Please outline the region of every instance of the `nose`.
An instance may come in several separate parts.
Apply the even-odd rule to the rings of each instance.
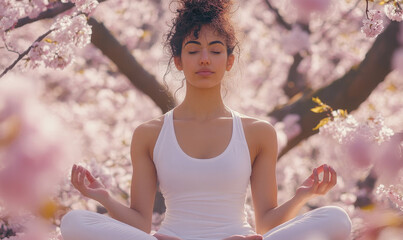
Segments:
[[[201,52],[200,63],[200,65],[208,65],[210,64],[210,60],[207,49],[203,49]]]

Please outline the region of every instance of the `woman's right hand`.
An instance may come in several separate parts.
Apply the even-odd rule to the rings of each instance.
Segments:
[[[71,175],[71,182],[74,187],[83,195],[86,197],[93,199],[100,202],[105,199],[109,197],[109,193],[103,184],[99,180],[95,179],[91,173],[88,170],[81,166],[78,166],[74,164],[72,168]],[[84,180],[87,179],[88,181]]]

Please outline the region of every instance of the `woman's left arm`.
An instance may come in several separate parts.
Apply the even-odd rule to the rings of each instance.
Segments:
[[[260,121],[251,128],[251,133],[259,146],[253,166],[251,178],[251,185],[253,204],[254,204],[256,232],[260,234],[264,234],[273,228],[297,216],[301,209],[308,200],[318,195],[322,195],[328,192],[336,183],[337,177],[336,173],[331,167],[324,165],[314,169],[313,172],[296,191],[295,195],[291,199],[279,206],[277,204],[277,192],[276,173],[277,154],[278,150],[276,133],[273,127],[268,122]],[[323,171],[323,180],[319,181],[319,174]]]

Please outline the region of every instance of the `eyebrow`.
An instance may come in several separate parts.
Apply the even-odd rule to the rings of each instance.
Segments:
[[[210,45],[216,44],[220,44],[224,46],[225,46],[223,42],[219,41],[213,41],[208,44]],[[188,41],[184,46],[184,47],[188,44],[193,43],[199,45],[201,45],[201,43],[197,41]]]

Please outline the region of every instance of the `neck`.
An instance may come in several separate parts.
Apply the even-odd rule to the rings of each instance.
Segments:
[[[175,112],[176,116],[182,119],[202,121],[216,118],[229,116],[229,110],[223,102],[221,95],[221,91],[220,84],[216,87],[206,89],[196,88],[186,85],[186,95],[182,103],[177,107]]]

